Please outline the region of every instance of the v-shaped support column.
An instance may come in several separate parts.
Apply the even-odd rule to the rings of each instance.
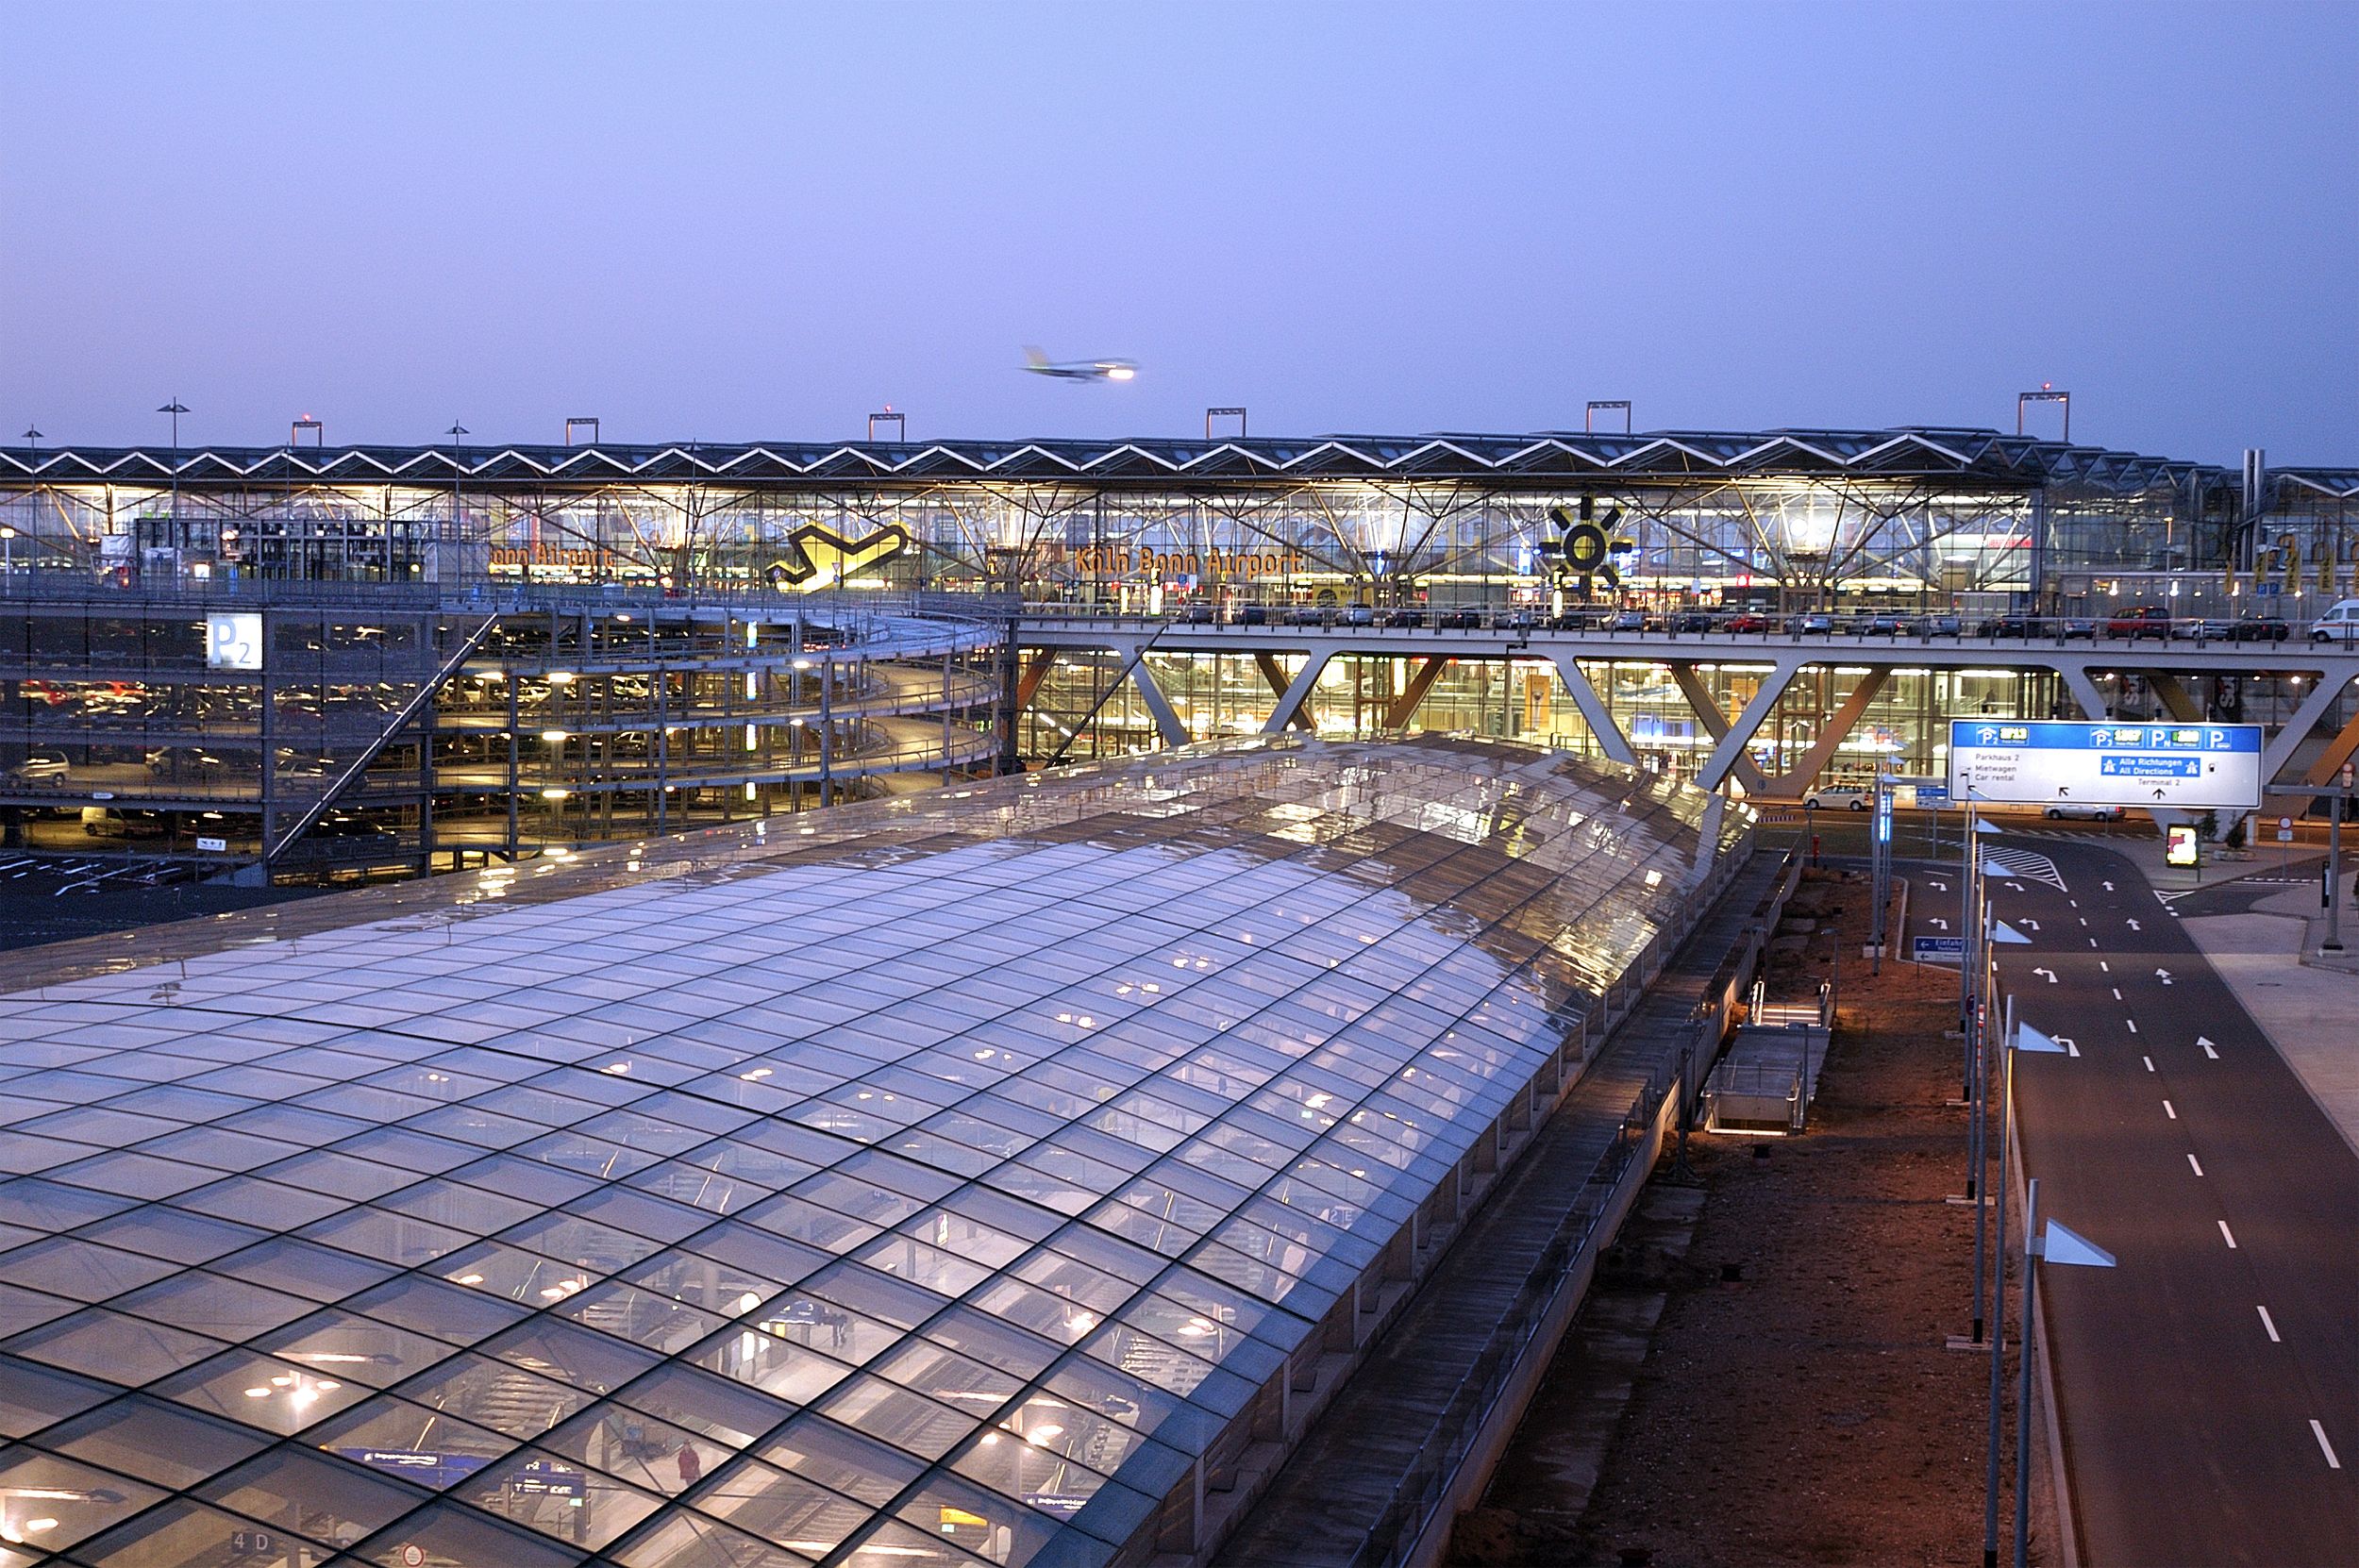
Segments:
[[[1439,656],[1426,656],[1414,661],[1404,692],[1388,705],[1383,719],[1383,727],[1389,730],[1403,729],[1448,660]]]
[[[2359,752],[2359,715],[2355,715],[2329,742],[2318,758],[2314,760],[2306,775],[2306,782],[2315,786],[2328,785],[2335,778],[2341,766],[2352,759],[2354,752]],[[2333,685],[2330,677],[2320,682],[2322,687]]]
[[[1842,741],[1847,738],[1870,703],[1889,681],[1891,670],[1879,666],[1861,678],[1829,721],[1816,741],[1785,774],[1767,780],[1774,793],[1802,795],[1832,758]]]
[[[1156,725],[1159,735],[1166,746],[1177,747],[1190,744],[1192,738],[1166,696],[1156,683],[1145,661],[1145,653],[1143,649],[1132,659],[1131,678]]]
[[[1264,651],[1255,655],[1257,666],[1280,700],[1263,729],[1264,734],[1278,734],[1290,726],[1315,732],[1315,723],[1303,711],[1308,696],[1331,656],[1329,652],[1314,650],[1307,656],[1305,664],[1291,682],[1286,679],[1275,655]]]
[[[1571,695],[1604,755],[1613,762],[1635,766],[1638,759],[1631,743],[1615,723],[1609,707],[1570,655],[1557,655],[1553,660],[1567,692]]]
[[[1701,682],[1693,661],[1670,664],[1673,677],[1715,744],[1697,776],[1698,786],[1718,790],[1732,775],[1751,794],[1768,793],[1767,780],[1746,754],[1746,746],[1802,664],[1800,658],[1781,659],[1761,679],[1759,689],[1732,725]]]
[[[2309,735],[2320,718],[2332,708],[2351,677],[2345,676],[2322,675],[2277,735],[2265,748],[2262,763],[2262,779],[2265,792]],[[2349,755],[2350,729],[2335,737],[2334,745],[2345,746],[2344,757]],[[2334,765],[2338,768],[2341,758]]]

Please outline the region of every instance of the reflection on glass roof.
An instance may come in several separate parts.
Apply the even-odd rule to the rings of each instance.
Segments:
[[[266,1535],[288,1561],[721,1568],[766,1564],[1096,1564],[1155,1534],[1198,1462],[1320,1333],[1398,1234],[1674,910],[1721,818],[1693,791],[1524,748],[1431,738],[1375,745],[1274,740],[1067,772],[337,898],[13,960],[0,1013],[0,1568],[50,1559],[98,1567],[235,1560]]]

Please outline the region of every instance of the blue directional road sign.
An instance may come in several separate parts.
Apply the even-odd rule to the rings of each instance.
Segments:
[[[1966,946],[1965,938],[1916,936],[1911,939],[1911,960],[1921,963],[1928,962],[1955,965],[1963,965]]]
[[[1949,792],[1960,801],[2050,806],[2074,805],[2193,809],[2253,809],[2261,803],[2262,726],[2226,724],[2013,722],[1954,719],[1950,724]]]

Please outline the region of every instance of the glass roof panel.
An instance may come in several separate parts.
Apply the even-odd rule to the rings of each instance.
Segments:
[[[1139,1535],[1215,1443],[1551,1058],[1562,1032],[1677,913],[1700,857],[1741,832],[1677,785],[1497,742],[1432,738],[1362,745],[1265,739],[849,808],[792,835],[761,823],[542,863],[482,900],[470,875],[285,907],[152,939],[174,990],[115,942],[0,962],[0,1431],[9,1462],[113,1478],[79,1491],[124,1499],[50,1526],[99,1566],[234,1558],[258,1530],[365,1561],[755,1568],[873,1549],[896,1562],[1102,1562]]]

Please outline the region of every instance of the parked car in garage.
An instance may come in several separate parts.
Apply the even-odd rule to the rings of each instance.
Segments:
[[[2171,636],[2172,617],[2167,608],[2154,605],[2126,607],[2114,612],[2106,621],[2104,635],[2109,640],[2167,639]]]
[[[2311,625],[2309,638],[2314,642],[2359,642],[2359,598],[2340,600],[2318,616]]]
[[[2232,635],[2235,641],[2284,642],[2290,637],[2290,624],[2280,615],[2257,610],[2241,616],[2234,623]]]

